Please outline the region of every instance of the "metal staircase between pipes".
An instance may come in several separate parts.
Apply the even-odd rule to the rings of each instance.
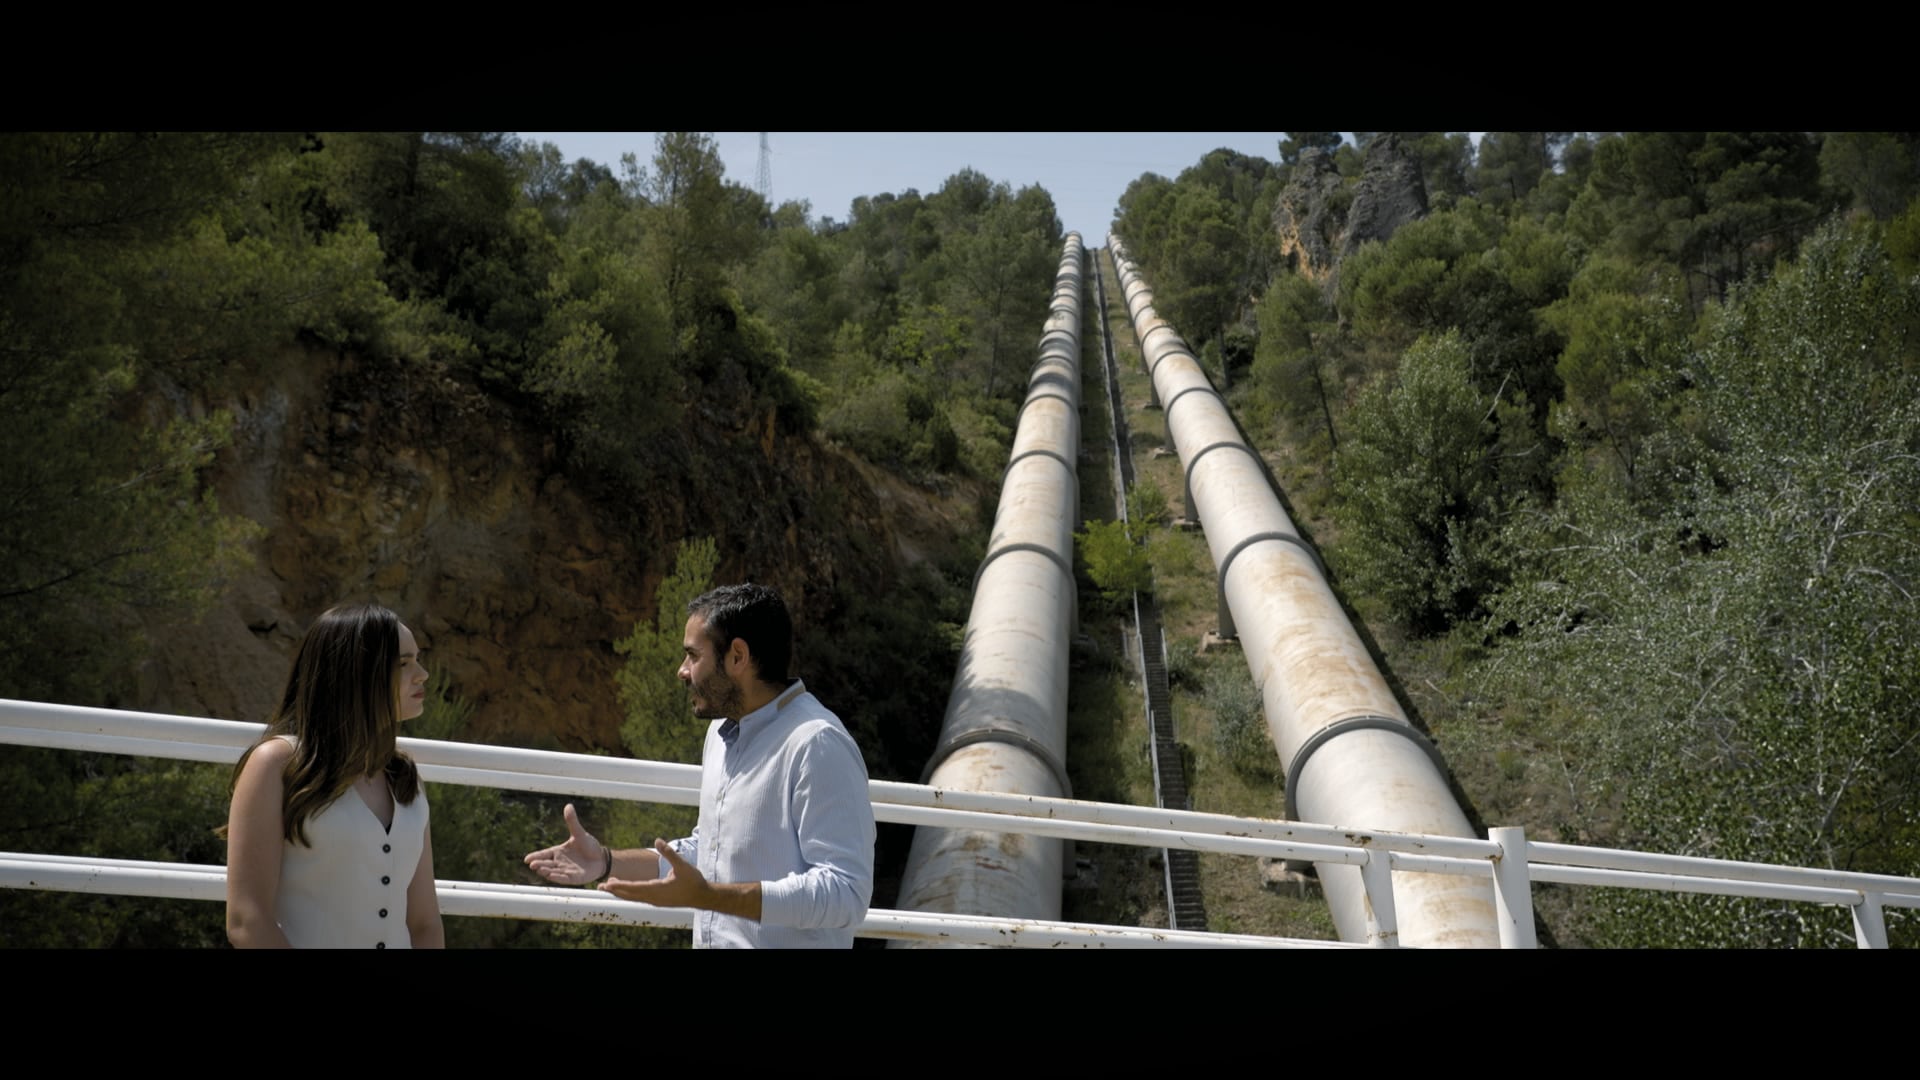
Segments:
[[[1191,809],[1181,753],[1175,735],[1169,683],[1162,644],[1164,639],[1157,604],[1150,596],[1137,599],[1137,627],[1148,706],[1148,717],[1157,791],[1161,807]],[[1207,922],[1199,879],[1198,852],[1188,849],[1169,849],[1164,851],[1171,929],[1206,929]]]
[[[1135,594],[1136,632],[1147,701],[1150,746],[1157,796],[1162,807],[1185,810],[1191,809],[1183,762],[1175,733],[1159,608],[1152,594]],[[1112,266],[1110,253],[1095,260],[1105,372],[1116,447],[1116,464],[1120,472],[1123,516],[1125,492],[1131,490],[1134,480],[1131,445],[1108,323],[1109,310],[1103,281]],[[1206,929],[1207,919],[1199,879],[1198,853],[1188,849],[1163,849],[1170,929]]]

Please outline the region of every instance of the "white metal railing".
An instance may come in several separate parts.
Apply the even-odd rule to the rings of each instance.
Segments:
[[[1884,907],[1920,907],[1920,878],[1788,867],[1527,841],[1519,828],[1495,828],[1486,839],[1379,832],[1170,809],[940,788],[873,780],[869,787],[878,821],[978,829],[1105,843],[1276,857],[1359,866],[1369,897],[1368,945],[1394,944],[1392,871],[1492,875],[1503,947],[1533,946],[1532,881],[1720,894],[1841,905],[1852,911],[1859,946],[1885,948]],[[700,769],[696,766],[455,742],[401,739],[428,781],[561,794],[697,805]],[[232,764],[264,731],[264,725],[0,699],[0,743]],[[1338,943],[1045,921],[872,910],[857,931],[861,936],[914,941],[1042,947],[1330,947]],[[0,886],[224,901],[224,867],[0,852]],[[625,902],[590,889],[439,881],[445,914],[686,927],[690,913]]]

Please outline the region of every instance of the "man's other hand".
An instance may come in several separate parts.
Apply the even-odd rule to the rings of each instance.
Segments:
[[[584,885],[599,880],[609,869],[607,849],[581,826],[573,803],[564,807],[563,814],[570,836],[564,843],[525,855],[525,864],[545,879],[559,884]]]

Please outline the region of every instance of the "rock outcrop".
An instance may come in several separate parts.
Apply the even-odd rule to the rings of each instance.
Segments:
[[[1331,292],[1335,287],[1339,261],[1369,240],[1386,241],[1401,225],[1427,216],[1428,205],[1420,163],[1394,133],[1386,133],[1370,142],[1362,175],[1354,185],[1347,185],[1338,172],[1332,155],[1318,147],[1305,150],[1294,166],[1288,183],[1276,201],[1273,222],[1282,256],[1297,272]]]
[[[613,675],[622,661],[612,645],[653,612],[653,597],[683,538],[714,536],[721,550],[720,580],[760,580],[782,587],[798,621],[829,605],[843,579],[883,589],[896,569],[853,554],[848,537],[865,534],[866,551],[895,552],[894,533],[860,468],[836,450],[779,431],[772,412],[729,403],[753,401],[723,374],[701,390],[674,445],[662,447],[661,483],[643,499],[612,507],[575,480],[553,436],[439,364],[368,361],[349,355],[302,351],[218,405],[236,414],[236,442],[219,455],[208,476],[225,512],[242,514],[264,526],[254,565],[229,583],[221,601],[194,625],[158,628],[139,694],[147,709],[262,721],[275,705],[296,641],[316,613],[342,600],[371,599],[391,606],[416,630],[431,670],[447,673],[453,692],[476,706],[465,738],[572,749],[617,747],[620,716]]]
[[[1341,253],[1343,258],[1369,240],[1386,241],[1401,225],[1426,217],[1429,207],[1420,163],[1395,133],[1385,133],[1369,145],[1365,168],[1356,187],[1347,217]]]
[[[1293,167],[1289,181],[1276,200],[1273,221],[1282,257],[1303,277],[1323,285],[1332,279],[1344,233],[1348,196],[1331,154],[1314,146],[1304,151]]]

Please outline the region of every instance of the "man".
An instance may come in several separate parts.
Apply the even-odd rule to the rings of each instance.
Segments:
[[[690,688],[695,716],[714,720],[706,736],[698,820],[692,837],[639,849],[613,851],[583,829],[571,804],[563,812],[570,834],[567,842],[527,855],[526,864],[548,880],[568,885],[601,881],[599,888],[627,900],[698,909],[693,928],[694,947],[849,947],[871,897],[875,828],[862,754],[837,717],[787,674],[792,634],[790,618],[779,593],[764,585],[747,584],[717,588],[690,602],[678,678]]]

